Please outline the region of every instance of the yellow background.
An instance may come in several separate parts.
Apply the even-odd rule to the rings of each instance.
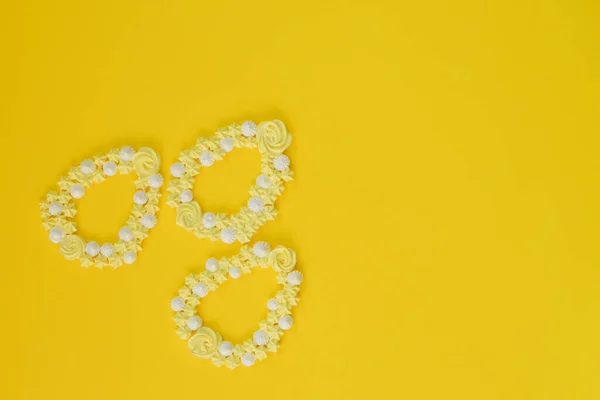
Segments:
[[[0,15],[2,44],[0,133],[2,140],[2,372],[1,399],[182,399],[193,398],[298,399],[398,398],[405,399],[600,399],[600,215],[599,206],[600,6],[597,1],[262,1],[4,1]],[[295,136],[289,152],[296,175],[277,204],[281,215],[261,229],[254,238],[295,247],[305,278],[293,329],[284,336],[281,350],[250,369],[227,370],[192,356],[175,334],[168,303],[189,271],[201,270],[206,257],[232,255],[240,248],[198,239],[175,225],[175,213],[162,202],[158,221],[136,263],[117,270],[86,270],[63,258],[40,224],[38,202],[72,164],[111,147],[151,145],[161,153],[165,176],[180,151],[222,126],[247,119],[259,120],[282,118]],[[270,272],[264,271],[224,285],[200,307],[206,323],[235,341],[248,337],[266,312],[265,303],[277,287]],[[238,150],[199,177],[195,192],[205,210],[233,211],[242,206],[259,167],[258,152]],[[85,237],[113,241],[130,208],[133,176],[114,178],[92,189],[81,202],[77,221]]]

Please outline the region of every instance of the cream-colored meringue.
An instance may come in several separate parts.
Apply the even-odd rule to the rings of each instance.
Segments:
[[[213,212],[207,212],[203,214],[203,218],[202,223],[205,228],[209,229],[215,226],[216,222],[216,218]]]
[[[157,223],[157,219],[155,215],[148,213],[141,217],[140,223],[145,227],[149,229],[154,227]]]
[[[187,324],[188,328],[192,330],[196,330],[200,328],[201,327],[203,323],[202,318],[197,315],[194,315],[187,320]]]
[[[230,137],[225,137],[220,140],[220,146],[223,151],[228,152],[232,150],[234,146],[234,142],[232,138]]]
[[[275,168],[276,169],[280,171],[284,171],[288,169],[290,165],[290,159],[284,154],[279,156],[274,159],[273,164]]]
[[[63,207],[61,203],[57,201],[54,201],[48,206],[48,210],[50,214],[55,216],[61,213]]]
[[[208,259],[207,258],[205,265],[206,269],[211,272],[213,272],[217,271],[219,264],[219,263],[217,259],[218,258],[212,257]]]
[[[181,297],[177,296],[173,298],[170,303],[171,309],[176,312],[183,310],[183,309],[185,306],[185,302]]]
[[[120,229],[118,234],[120,239],[125,242],[128,242],[134,239],[134,234],[133,230],[129,227],[125,226]]]
[[[271,248],[268,242],[260,241],[254,244],[253,248],[253,252],[257,257],[262,258],[266,257],[269,253]]]
[[[253,197],[248,200],[248,208],[252,211],[256,213],[262,212],[264,209],[264,202],[262,198],[258,197]]]
[[[64,239],[65,235],[65,231],[60,227],[53,227],[49,232],[49,236],[50,240],[54,243],[58,243]]]
[[[178,178],[182,176],[184,174],[185,170],[184,165],[180,162],[175,162],[175,163],[171,165],[170,170],[171,175],[174,177]]]
[[[207,167],[213,165],[215,161],[213,155],[211,151],[206,150],[201,153],[199,158],[200,162],[202,165]]]
[[[80,169],[85,175],[90,174],[94,172],[96,168],[96,166],[92,160],[90,159],[84,159],[80,164]]]
[[[120,158],[125,161],[130,161],[132,160],[135,153],[135,149],[133,147],[129,146],[124,146],[120,151]]]
[[[223,356],[228,356],[232,354],[234,348],[232,343],[228,341],[223,341],[220,346],[219,351]]]
[[[116,175],[117,171],[117,166],[115,162],[110,161],[103,163],[103,170],[104,174],[108,176],[112,176]]]
[[[262,174],[258,176],[256,180],[256,184],[260,187],[264,189],[268,189],[271,185],[271,179],[266,174]]]
[[[83,197],[85,193],[85,191],[84,187],[80,184],[73,184],[70,189],[70,192],[73,197],[77,199],[79,199]]]
[[[229,276],[230,274],[231,278],[236,279],[240,277],[241,276],[241,272],[240,268],[236,267],[231,267],[229,270]]]
[[[192,201],[193,199],[193,192],[187,188],[180,193],[180,196],[179,196],[182,203],[188,203]]]
[[[123,256],[123,261],[127,264],[131,264],[135,262],[137,258],[137,256],[136,252],[132,251],[126,251]]]
[[[100,251],[103,256],[107,257],[111,257],[114,253],[114,245],[111,243],[104,243],[101,247]]]
[[[293,323],[293,319],[290,315],[287,315],[280,317],[278,321],[279,327],[284,330],[287,330],[291,328]]]
[[[296,270],[295,270],[287,274],[287,281],[289,284],[296,285],[300,285],[303,279],[303,275],[300,271]]]
[[[246,366],[252,366],[255,362],[255,358],[254,354],[250,353],[246,353],[241,359],[242,364]]]
[[[253,339],[256,344],[260,346],[262,346],[268,343],[269,339],[269,338],[268,334],[264,331],[259,329],[255,331],[253,335]]]
[[[194,294],[200,297],[205,297],[208,293],[208,287],[203,283],[199,282],[193,286],[192,291]]]
[[[233,243],[236,239],[237,234],[236,230],[232,227],[225,227],[221,232],[221,238],[224,243],[229,244]]]
[[[247,137],[251,137],[255,135],[257,131],[257,124],[250,120],[246,120],[248,121],[243,122],[241,129],[243,135]]]
[[[158,173],[157,174],[153,174],[149,176],[148,181],[148,183],[151,187],[156,188],[160,188],[164,182],[164,178],[163,178],[162,174]]]
[[[136,191],[133,198],[134,203],[139,205],[143,205],[149,200],[145,191],[139,190],[140,191]]]
[[[101,248],[99,244],[95,241],[91,241],[86,244],[86,246],[85,251],[88,256],[94,257],[99,254]]]
[[[276,298],[272,298],[268,300],[267,305],[268,309],[272,311],[276,310],[278,308],[279,304],[278,300]]]

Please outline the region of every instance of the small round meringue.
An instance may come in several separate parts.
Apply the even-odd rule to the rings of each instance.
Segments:
[[[177,296],[173,298],[170,303],[171,309],[176,312],[183,310],[183,309],[185,306],[185,302],[181,297]]]
[[[208,259],[207,258],[205,265],[206,269],[211,272],[213,272],[217,271],[219,263],[217,259],[218,258],[212,257]]]
[[[58,243],[62,241],[65,236],[65,234],[64,230],[60,227],[55,227],[49,230],[49,237],[52,242],[54,243]]]
[[[284,171],[288,169],[290,165],[290,160],[287,156],[283,154],[275,158],[273,162],[274,168],[280,171]]]
[[[223,341],[220,346],[219,349],[220,354],[221,354],[224,356],[228,356],[232,354],[233,352],[233,348],[234,348],[232,343],[228,341]]]
[[[236,230],[232,227],[225,227],[221,232],[221,238],[224,243],[229,244],[233,243],[236,239],[237,234]]]
[[[236,279],[240,277],[241,276],[241,272],[240,268],[236,267],[231,267],[229,271],[229,276],[230,274],[231,278]]]
[[[183,203],[188,203],[193,200],[193,192],[187,188],[180,193],[180,201]]]
[[[48,210],[51,215],[55,216],[61,213],[62,209],[63,208],[61,203],[57,201],[53,201],[48,207]]]
[[[91,241],[86,244],[86,246],[85,251],[88,256],[94,257],[99,254],[101,248],[99,244],[95,241]]]
[[[289,284],[296,285],[300,285],[303,279],[303,275],[300,271],[296,270],[295,270],[287,274],[287,281]]]
[[[260,346],[262,346],[268,343],[269,339],[269,338],[268,334],[264,331],[259,329],[255,331],[253,335],[253,339],[256,344]]]
[[[80,184],[75,184],[71,186],[70,191],[71,194],[74,198],[79,199],[83,197],[85,193],[85,191],[84,187]]]
[[[272,298],[268,300],[267,305],[268,309],[272,311],[276,310],[278,308],[279,304],[278,300],[276,298]]]
[[[93,173],[97,167],[91,159],[84,159],[80,164],[80,171],[87,175]]]
[[[208,293],[208,288],[205,284],[200,282],[200,283],[195,284],[192,289],[192,292],[196,295],[200,297],[205,297]]]
[[[178,178],[182,176],[184,174],[185,170],[184,165],[180,162],[175,162],[175,163],[171,165],[170,170],[171,175],[174,177]]]
[[[105,243],[101,246],[100,250],[101,254],[106,257],[110,257],[112,256],[114,252],[114,248],[113,244],[109,243]]]
[[[220,146],[223,151],[228,152],[232,150],[234,146],[234,142],[232,138],[230,137],[225,137],[220,140]]]
[[[211,212],[207,212],[203,214],[203,218],[202,223],[205,228],[209,229],[215,226],[216,222],[216,218],[214,213]]]
[[[141,217],[140,223],[145,227],[149,229],[154,227],[157,223],[157,219],[155,215],[148,213]]]
[[[154,188],[159,188],[163,185],[164,181],[164,180],[163,176],[159,173],[157,173],[149,176],[148,181],[149,185]]]
[[[250,353],[246,353],[241,359],[242,364],[246,366],[252,366],[255,362],[255,358],[254,354]]]
[[[129,146],[124,146],[120,151],[120,156],[122,160],[126,161],[130,161],[132,160],[135,153],[135,149],[133,147]]]
[[[145,191],[139,190],[140,191],[136,191],[133,198],[134,203],[139,205],[143,205],[149,200]]]
[[[289,315],[285,315],[281,317],[280,317],[278,321],[279,327],[284,330],[287,330],[291,328],[293,323],[293,318]]]
[[[136,252],[132,251],[126,251],[123,256],[123,261],[127,264],[131,264],[135,262],[137,258],[137,256]]]
[[[248,121],[243,122],[241,129],[243,135],[247,137],[251,137],[255,135],[257,131],[257,124],[250,120],[246,120]]]
[[[264,202],[262,198],[258,197],[253,197],[249,199],[247,204],[249,209],[253,212],[258,213],[263,211],[264,209]]]
[[[256,180],[256,184],[260,187],[264,189],[268,189],[271,185],[271,179],[266,174],[262,174],[258,176]]]
[[[107,161],[109,162],[104,163],[103,167],[103,171],[105,175],[109,176],[113,176],[116,175],[117,171],[117,164],[111,161]]]
[[[133,231],[130,227],[126,226],[125,226],[120,229],[118,234],[120,239],[125,242],[128,242],[134,239],[134,233]]]
[[[202,319],[198,315],[194,315],[187,320],[187,324],[188,328],[192,330],[196,330],[200,328],[201,327],[203,323]]]
[[[262,241],[259,241],[254,244],[253,248],[253,252],[257,257],[262,258],[266,257],[269,253],[271,249],[270,244],[266,242]]]
[[[211,151],[206,150],[200,154],[199,160],[202,165],[207,167],[213,165],[215,161],[213,155]]]

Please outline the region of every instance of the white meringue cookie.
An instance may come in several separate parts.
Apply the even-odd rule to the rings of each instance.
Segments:
[[[95,241],[91,241],[86,244],[86,246],[85,251],[88,256],[94,257],[99,254],[101,248],[99,244]]]
[[[154,227],[157,223],[157,219],[155,215],[148,213],[141,217],[140,223],[145,227],[149,229]]]
[[[110,243],[105,243],[101,246],[100,250],[101,254],[106,257],[110,257],[113,255],[114,251],[114,245]]]
[[[213,272],[217,271],[219,264],[218,260],[214,257],[210,257],[212,258],[207,259],[205,265],[206,269],[211,272]]]
[[[49,232],[49,236],[50,240],[54,243],[58,243],[62,241],[64,239],[65,235],[65,231],[60,227],[53,227]]]
[[[232,354],[233,352],[233,348],[234,348],[232,343],[228,341],[223,341],[220,346],[219,348],[219,352],[224,356],[228,356]]]
[[[61,213],[63,207],[61,203],[57,201],[53,201],[55,202],[50,203],[48,207],[48,210],[51,215],[55,216]]]
[[[180,194],[180,201],[183,203],[188,203],[193,200],[193,193],[192,191],[188,189],[184,189]]]
[[[164,182],[164,178],[163,178],[162,174],[158,173],[149,176],[148,181],[149,185],[154,188],[160,188]]]
[[[87,175],[92,173],[95,171],[96,167],[95,163],[90,159],[84,159],[80,164],[80,171]]]
[[[139,205],[143,205],[149,200],[145,191],[139,190],[140,191],[136,191],[133,198],[134,203]]]
[[[199,160],[202,165],[207,167],[213,165],[215,161],[213,155],[211,151],[206,150],[200,154]]]
[[[262,346],[268,343],[269,339],[269,338],[268,334],[264,331],[259,329],[254,332],[253,337],[255,344]]]
[[[125,242],[128,242],[134,239],[134,234],[133,230],[129,227],[125,226],[120,229],[118,234],[120,239]]]
[[[174,177],[178,178],[182,176],[184,174],[185,170],[184,165],[180,162],[175,162],[175,163],[171,165],[170,170],[171,175]]]
[[[105,162],[103,166],[103,170],[104,174],[108,176],[112,176],[116,175],[117,171],[117,164],[111,161],[107,161],[109,162]]]
[[[136,252],[132,251],[126,251],[123,256],[123,261],[127,264],[131,264],[135,262],[137,258],[137,256]]]
[[[300,271],[296,270],[295,270],[287,274],[287,281],[289,284],[296,285],[300,285],[303,279],[303,275]]]
[[[258,176],[256,180],[256,184],[260,187],[264,189],[268,189],[271,185],[271,179],[266,174],[262,174]]]
[[[257,257],[262,258],[266,257],[269,253],[271,248],[268,242],[260,241],[254,244],[253,248],[253,252]]]
[[[135,153],[135,149],[133,147],[129,146],[124,146],[120,151],[120,158],[125,161],[130,161],[132,160]]]
[[[287,156],[283,154],[275,158],[273,162],[274,168],[280,171],[284,171],[288,169],[290,165],[290,160]]]
[[[229,276],[230,274],[231,278],[236,279],[240,277],[241,276],[241,272],[240,268],[236,267],[231,267],[229,271]]]
[[[181,297],[177,296],[173,298],[170,303],[171,309],[176,312],[183,310],[183,309],[185,306],[185,302]]]
[[[257,124],[250,120],[246,120],[248,121],[243,122],[241,129],[243,135],[247,137],[251,137],[255,135],[257,131]]]
[[[272,298],[268,300],[267,305],[268,309],[272,311],[276,310],[278,308],[279,304],[278,300],[276,298]]]
[[[208,293],[208,288],[205,284],[200,282],[200,283],[195,284],[192,289],[192,292],[196,295],[200,297],[205,297]]]
[[[203,218],[202,223],[205,228],[209,229],[215,226],[216,222],[216,218],[214,214],[211,212],[207,212],[203,214]]]
[[[196,330],[200,328],[201,327],[203,323],[202,319],[198,315],[194,315],[187,320],[187,324],[188,328],[192,330]]]
[[[278,321],[279,327],[284,330],[287,330],[291,328],[293,323],[293,319],[290,315],[287,315],[280,317]]]
[[[264,209],[264,202],[262,198],[258,197],[253,197],[249,199],[247,204],[249,209],[254,212],[257,213],[262,212]]]
[[[226,152],[230,152],[233,148],[234,146],[234,142],[232,138],[230,137],[225,137],[220,140],[220,146],[222,150]]]
[[[85,193],[85,191],[84,187],[80,184],[75,184],[71,186],[70,191],[71,194],[73,198],[79,199],[83,197]]]
[[[246,366],[252,366],[255,362],[255,358],[254,354],[250,353],[246,353],[241,359],[242,364]]]
[[[229,244],[233,243],[236,239],[237,234],[236,230],[232,227],[225,227],[221,232],[221,238],[224,243]]]

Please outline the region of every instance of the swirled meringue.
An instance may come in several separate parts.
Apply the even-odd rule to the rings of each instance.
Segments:
[[[262,174],[258,176],[256,180],[256,184],[260,187],[264,189],[268,189],[271,185],[271,179],[266,174]]]
[[[180,162],[175,162],[175,163],[171,165],[170,170],[171,175],[174,177],[178,178],[182,176],[184,174],[185,170],[184,165]]]
[[[289,284],[296,285],[300,285],[303,280],[303,275],[300,271],[296,270],[295,270],[287,274],[287,281]]]
[[[257,257],[262,258],[266,257],[269,253],[271,248],[270,247],[269,243],[263,241],[259,241],[254,244],[253,248],[253,252]]]
[[[207,212],[203,214],[203,218],[202,223],[205,228],[209,229],[215,226],[216,222],[216,216],[211,212]]]
[[[133,167],[136,172],[140,178],[144,178],[149,176],[158,172],[160,165],[160,157],[152,148],[144,147],[134,154],[132,159]]]
[[[210,257],[212,258],[207,259],[205,265],[206,269],[211,272],[213,272],[217,271],[219,264],[218,260],[214,257]]]
[[[200,205],[196,201],[192,201],[187,203],[184,203],[178,206],[176,214],[176,223],[181,226],[187,229],[192,229],[199,226],[202,216]]]
[[[62,228],[57,226],[50,229],[49,233],[49,237],[52,242],[54,243],[58,243],[63,240],[65,236],[65,232]]]
[[[159,173],[155,174],[153,174],[149,176],[148,181],[149,185],[154,188],[160,188],[164,182],[164,180],[163,176]]]
[[[275,168],[276,169],[280,171],[284,171],[288,169],[290,165],[290,159],[285,155],[280,155],[274,159],[273,164]]]
[[[80,184],[73,184],[70,189],[70,192],[73,198],[79,199],[83,197],[85,193],[85,191],[84,187]]]
[[[228,341],[223,341],[220,346],[219,349],[220,354],[221,354],[224,356],[228,356],[232,354],[234,348],[232,343]]]
[[[230,274],[231,278],[236,279],[240,277],[241,276],[241,272],[240,268],[236,267],[231,267],[229,270],[229,276]]]
[[[60,243],[60,250],[67,260],[75,259],[80,257],[84,254],[86,245],[85,241],[81,237],[77,235],[67,235]]]
[[[241,361],[244,366],[252,366],[255,362],[255,358],[254,354],[250,353],[246,353],[243,357],[242,355]]]
[[[112,161],[108,161],[103,164],[103,170],[104,174],[108,176],[112,176],[116,175],[117,171],[117,167],[116,163]]]
[[[293,318],[289,315],[285,315],[285,316],[280,317],[278,321],[278,325],[279,325],[281,329],[286,330],[290,329],[292,326],[293,322]]]
[[[85,253],[90,256],[94,257],[99,254],[100,250],[100,245],[95,241],[91,241],[86,244]]]
[[[253,335],[253,339],[256,344],[260,346],[262,346],[268,343],[269,339],[269,338],[268,334],[264,331],[259,329],[255,331]]]
[[[103,256],[107,257],[111,257],[114,253],[114,245],[111,243],[104,243],[101,247],[100,251]]]
[[[170,305],[171,309],[176,312],[183,310],[183,309],[185,306],[185,302],[181,297],[177,296],[171,300]]]
[[[140,221],[141,224],[145,227],[149,229],[154,227],[157,223],[157,219],[155,215],[153,214],[148,213],[144,215],[143,215]]]
[[[200,328],[201,327],[203,323],[202,318],[197,315],[194,315],[188,319],[186,325],[187,323],[188,328],[192,330],[196,330]]]
[[[125,242],[129,242],[134,239],[134,233],[132,229],[128,226],[125,226],[120,229],[118,234],[120,239]]]
[[[292,135],[289,134],[283,122],[278,120],[274,120],[272,121],[267,121],[259,123],[257,130],[257,138],[259,150],[261,153],[265,153],[273,156],[277,156],[283,153],[289,146],[292,140]]]
[[[203,166],[211,166],[213,165],[215,161],[213,155],[211,151],[206,150],[201,153],[199,158],[200,162]]]
[[[188,345],[193,354],[202,358],[209,358],[219,349],[222,340],[219,334],[215,333],[213,330],[205,326],[201,326],[197,331],[188,341]]]
[[[257,131],[257,125],[254,121],[248,120],[244,122],[243,121],[241,128],[242,134],[247,137],[251,137],[255,135]]]
[[[221,232],[221,239],[224,243],[229,244],[233,243],[236,239],[237,234],[236,230],[232,227],[225,227]]]
[[[268,309],[272,311],[276,310],[278,308],[279,304],[278,300],[276,298],[272,298],[268,300],[267,305]]]
[[[63,208],[63,207],[61,203],[57,201],[53,201],[53,202],[49,204],[48,209],[49,213],[54,216],[55,216],[61,213]]]
[[[92,173],[95,171],[96,167],[95,163],[90,159],[84,159],[80,164],[80,171],[87,175]]]
[[[192,291],[194,294],[200,297],[205,297],[208,293],[208,287],[203,283],[199,282],[193,286]]]
[[[132,251],[126,251],[123,256],[123,261],[127,264],[131,264],[135,262],[137,258],[137,256],[136,252]]]
[[[258,197],[253,197],[249,199],[247,204],[249,209],[254,212],[257,213],[262,212],[264,209],[264,202],[262,198]]]
[[[143,205],[149,200],[145,191],[139,190],[140,191],[136,191],[133,197],[134,204]]]
[[[180,194],[180,201],[183,203],[188,203],[192,201],[193,199],[193,193],[192,191],[188,189],[184,189]]]
[[[283,272],[287,273],[292,271],[296,264],[296,255],[294,250],[287,248],[283,246],[278,246],[270,252],[268,258],[268,263],[272,265],[273,269],[277,272]]]
[[[135,153],[135,149],[133,147],[129,146],[124,146],[120,151],[120,158],[125,161],[130,161],[132,160]]]
[[[228,152],[229,152],[233,149],[234,145],[234,142],[232,138],[230,137],[225,137],[220,140],[220,147],[223,151]]]

